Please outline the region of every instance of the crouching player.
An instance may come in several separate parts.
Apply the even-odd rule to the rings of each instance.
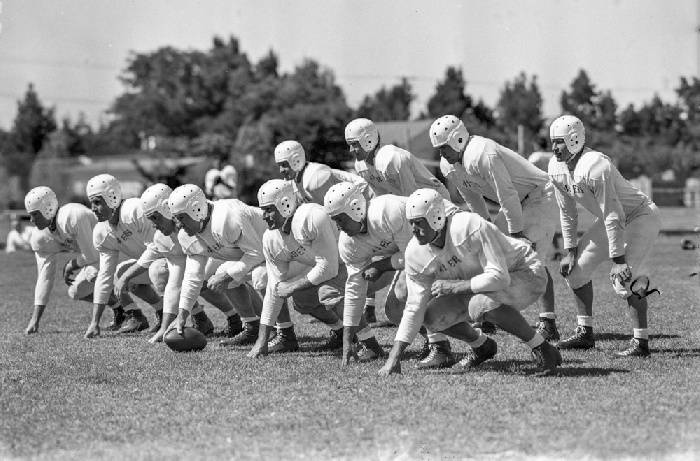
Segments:
[[[181,332],[200,294],[210,301],[211,292],[215,292],[229,300],[234,309],[225,312],[228,319],[228,339],[222,340],[219,346],[239,346],[253,344],[257,338],[260,320],[261,299],[255,289],[263,289],[265,282],[264,257],[262,253],[262,235],[266,227],[259,209],[247,205],[237,199],[223,199],[212,202],[207,200],[203,191],[196,185],[188,184],[176,188],[170,195],[168,202],[169,209],[179,228],[178,239],[186,256],[185,270],[181,288],[177,317],[173,326]],[[221,303],[214,303],[221,309]]]
[[[258,193],[258,200],[268,227],[263,237],[263,247],[269,278],[264,300],[260,333],[257,341],[249,356],[255,357],[269,353],[268,337],[286,298],[291,298],[295,309],[300,313],[310,315],[331,327],[331,337],[322,349],[337,349],[342,347],[343,327],[342,316],[344,283],[347,276],[344,266],[339,265],[337,240],[338,236],[337,228],[322,206],[312,203],[297,205],[294,189],[288,181],[274,179],[263,184]],[[358,338],[369,348],[380,354],[381,350],[370,329],[366,327],[358,333]],[[298,347],[292,324],[286,328],[280,327],[277,337]],[[347,365],[347,356],[342,362]]]
[[[550,160],[548,173],[556,188],[556,196],[559,207],[564,246],[567,253],[560,262],[560,271],[573,291],[578,309],[577,326],[574,335],[557,343],[560,349],[586,349],[594,347],[592,310],[593,294],[591,275],[595,268],[609,258],[613,261],[610,276],[614,291],[627,302],[633,325],[633,336],[629,348],[617,353],[621,356],[649,356],[647,313],[648,278],[645,274],[645,261],[658,235],[661,225],[658,208],[648,197],[624,179],[608,157],[585,146],[585,130],[582,122],[574,116],[566,115],[556,119],[550,126],[550,135],[554,157]],[[577,242],[578,209],[577,203],[593,214],[596,220]]]
[[[396,325],[400,323],[406,300],[406,287],[404,267],[404,256],[407,245],[413,235],[406,214],[406,197],[388,194],[373,198],[368,204],[356,185],[349,183],[340,183],[330,189],[325,198],[325,209],[341,230],[338,246],[341,259],[346,264],[348,276],[345,286],[344,331],[344,351],[351,349],[353,336],[358,328],[369,282],[377,280],[384,274],[394,274],[385,305],[385,312],[390,321]],[[450,367],[454,364],[449,342],[443,333],[429,333],[421,326],[421,333],[430,345],[416,367],[425,369]],[[459,210],[451,202],[445,201],[450,215]]]
[[[533,356],[544,373],[552,372],[562,361],[559,352],[528,324],[519,311],[534,303],[544,292],[547,280],[543,265],[529,245],[518,239],[506,236],[493,225],[474,213],[461,212],[447,218],[442,198],[435,190],[421,189],[410,195],[406,205],[406,211],[414,236],[407,246],[405,260],[408,294],[407,304],[389,358],[379,373],[385,375],[400,372],[400,360],[403,352],[413,340],[423,322],[431,328],[467,342],[472,352],[458,364],[463,368],[470,369],[495,356],[497,349],[496,342],[471,326],[468,322],[486,319],[525,342],[532,350]]]
[[[77,203],[69,203],[59,207],[56,195],[50,187],[40,186],[29,191],[25,197],[25,207],[38,231],[32,233],[31,246],[35,254],[37,265],[37,278],[35,288],[34,312],[24,333],[30,334],[39,332],[39,323],[49,299],[54,282],[56,270],[56,255],[61,252],[77,252],[78,256],[69,260],[63,270],[64,281],[68,287],[68,294],[71,299],[91,302],[95,281],[98,271],[99,255],[93,244],[92,237],[97,220],[94,214],[86,207]],[[112,296],[107,303],[114,309],[117,326],[123,317],[123,312],[116,302],[116,298]]]

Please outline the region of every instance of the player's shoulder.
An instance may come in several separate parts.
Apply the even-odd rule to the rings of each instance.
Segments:
[[[128,198],[122,202],[120,213],[120,220],[126,224],[130,224],[142,220],[146,219],[144,214],[141,200],[137,198]]]
[[[196,236],[191,236],[182,229],[178,231],[176,238],[179,244],[185,254],[192,254],[196,253],[193,250],[198,239]]]
[[[425,272],[432,258],[429,249],[429,245],[421,245],[415,237],[412,237],[407,245],[404,258],[406,271],[421,274]]]
[[[367,209],[367,213],[368,221],[375,222],[398,217],[405,216],[405,210],[407,197],[399,196],[391,194],[386,194],[374,198],[370,200]]]
[[[99,246],[103,244],[107,240],[111,234],[112,230],[110,226],[108,221],[103,221],[97,223],[93,229],[93,243],[95,247],[99,249]]]
[[[280,252],[284,246],[284,240],[281,231],[277,229],[267,229],[263,234],[262,238],[262,242],[263,248],[269,255],[275,256],[280,253]]]
[[[326,184],[333,174],[333,170],[327,165],[314,162],[309,162],[306,167],[302,176],[302,187],[306,190],[314,191]]]
[[[411,153],[408,151],[392,144],[388,144],[381,147],[376,153],[374,162],[377,169],[382,169],[390,164],[400,163],[411,158]]]
[[[97,223],[97,219],[93,212],[82,204],[76,203],[67,203],[60,207],[57,213],[56,220],[56,224],[63,232],[70,232],[77,224],[85,221],[90,222],[92,228]]]
[[[327,221],[331,221],[323,206],[313,202],[302,204],[297,208],[292,219],[292,229],[299,229],[308,225],[323,223]]]
[[[577,175],[590,177],[592,179],[599,179],[614,167],[610,158],[601,152],[592,150],[588,150],[583,153],[576,166],[575,171]]]
[[[449,227],[448,231],[453,242],[459,242],[478,231],[480,228],[486,221],[476,213],[465,211],[460,211],[448,218],[448,223]]]
[[[164,253],[176,254],[182,251],[182,248],[179,242],[177,234],[165,235],[160,230],[156,230],[153,237],[153,242],[159,252]]]
[[[54,237],[48,228],[41,230],[37,228],[32,231],[30,235],[29,241],[31,249],[35,252],[40,252],[44,251],[49,250],[51,245],[56,241]]]

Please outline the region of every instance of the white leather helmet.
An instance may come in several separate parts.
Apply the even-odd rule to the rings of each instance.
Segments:
[[[208,207],[207,199],[202,189],[195,185],[191,184],[187,184],[178,187],[171,193],[168,199],[168,206],[172,215],[185,213],[191,218],[196,221],[201,221],[205,219],[207,215]]]
[[[573,115],[563,115],[554,120],[550,126],[550,140],[561,138],[563,139],[567,148],[572,155],[576,155],[581,152],[584,147],[585,141],[585,129],[581,120]]]
[[[293,171],[297,172],[303,169],[303,168],[306,163],[306,158],[304,148],[299,142],[292,140],[287,140],[277,145],[274,152],[275,162],[279,163],[283,161],[287,161]]]
[[[55,193],[51,188],[44,186],[40,186],[32,189],[26,194],[24,201],[27,212],[39,211],[48,221],[55,217],[58,210],[58,201]]]
[[[118,180],[114,176],[107,174],[100,174],[90,179],[87,184],[86,191],[88,199],[95,197],[102,197],[109,208],[114,209],[122,202],[122,195],[121,186]]]
[[[377,127],[371,120],[364,118],[357,118],[348,123],[345,129],[345,142],[358,141],[364,151],[369,152],[376,148],[379,142],[379,135]]]
[[[445,115],[434,121],[430,127],[429,134],[432,146],[436,148],[445,145],[447,145],[457,152],[461,152],[468,141],[469,133],[464,124],[459,118],[453,115]]]
[[[347,214],[353,221],[360,222],[365,218],[367,210],[367,202],[359,186],[350,182],[342,182],[332,186],[325,195],[324,200],[324,207],[327,213],[332,217],[342,213]]]
[[[425,218],[428,222],[429,226],[435,231],[443,229],[446,223],[446,212],[443,198],[436,190],[425,188],[417,190],[410,195],[406,203],[406,215],[409,220],[420,218]]]
[[[141,197],[142,207],[145,214],[148,215],[154,212],[158,212],[162,216],[167,219],[172,219],[172,214],[169,207],[168,202],[170,196],[173,191],[170,187],[164,184],[154,184],[144,191]]]
[[[297,207],[296,195],[292,183],[288,181],[280,179],[272,179],[263,184],[260,188],[257,195],[260,208],[265,206],[274,205],[283,218],[288,218],[293,214]]]

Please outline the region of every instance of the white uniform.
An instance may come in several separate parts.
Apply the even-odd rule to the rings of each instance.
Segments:
[[[252,279],[253,288],[260,289],[264,286],[264,258],[262,248],[262,237],[267,227],[262,217],[262,211],[256,207],[249,206],[237,199],[226,199],[210,202],[213,206],[210,218],[202,232],[194,236],[190,236],[182,229],[178,234],[178,239],[187,258],[185,271],[178,308],[190,311],[198,297],[204,281],[216,273],[224,271],[234,280],[229,286],[234,287]]]
[[[263,247],[269,278],[261,316],[261,324],[274,325],[285,299],[275,295],[275,288],[278,282],[306,277],[315,287],[295,293],[292,297],[298,310],[317,307],[319,303],[333,308],[342,298],[342,291],[345,280],[345,270],[339,266],[338,245],[338,229],[323,207],[317,204],[302,204],[296,210],[291,222],[291,233],[287,234],[278,229],[265,231],[263,238]],[[307,301],[310,295],[313,300]]]
[[[146,249],[146,245],[153,240],[155,228],[145,216],[139,198],[131,198],[123,201],[119,211],[119,221],[115,227],[108,221],[99,222],[95,226],[93,233],[93,243],[99,254],[99,271],[95,285],[94,304],[107,304],[113,289],[115,273],[117,277],[139,258]],[[119,263],[120,252],[132,259]],[[138,277],[131,283],[137,283],[141,281],[148,284],[147,280]],[[162,284],[161,281],[151,279],[150,282],[156,285]]]
[[[358,175],[365,179],[374,191],[375,195],[392,194],[402,196],[408,196],[416,190],[422,188],[436,189],[444,198],[449,199],[449,193],[445,187],[425,166],[421,161],[409,152],[394,145],[385,145],[376,152],[373,165],[363,161],[355,161],[355,168]]]
[[[490,219],[484,197],[500,204],[500,212],[493,221],[502,232],[509,234],[521,232],[536,245],[537,250],[549,247],[555,232],[558,216],[553,190],[547,174],[513,151],[488,138],[473,136],[469,140],[461,161],[451,164],[443,158],[440,163],[441,171],[450,185],[457,190],[471,210],[485,219]]]
[[[299,203],[314,203],[323,205],[326,192],[334,185],[343,182],[348,182],[361,185],[363,193],[368,201],[372,197],[372,192],[366,181],[359,176],[342,170],[333,169],[326,165],[309,161],[305,166],[302,173],[300,182],[294,181],[292,182],[299,199]]]
[[[74,281],[69,287],[68,294],[73,299],[81,299],[92,293],[98,270],[99,255],[93,244],[93,230],[98,221],[93,213],[83,205],[75,203],[69,203],[59,208],[56,217],[56,229],[52,232],[48,228],[41,230],[35,229],[31,237],[31,247],[35,254],[37,265],[37,279],[35,287],[35,305],[46,305],[48,301],[53,286],[56,269],[56,255],[61,252],[78,252],[77,262],[81,269]]]
[[[156,291],[163,296],[163,309],[164,313],[177,314],[181,286],[184,274],[186,257],[178,240],[175,232],[169,236],[164,235],[161,231],[156,230],[152,241],[148,243],[145,250],[135,263],[141,267],[150,269],[154,264],[162,264],[164,260],[167,265],[167,283],[163,286],[156,286]],[[158,281],[164,281],[162,278]]]
[[[411,343],[423,322],[436,331],[440,331],[460,321],[478,321],[487,312],[505,304],[520,310],[532,304],[544,293],[547,281],[545,267],[528,245],[518,239],[506,236],[492,224],[473,213],[461,212],[448,219],[445,244],[442,249],[429,244],[420,245],[414,237],[407,246],[405,260],[407,280],[408,299],[395,340]],[[475,296],[455,295],[432,298],[431,287],[434,280],[470,280]],[[439,310],[442,314],[430,319],[430,308]]]
[[[550,160],[548,173],[556,189],[556,197],[560,210],[562,232],[565,248],[579,247],[577,265],[566,280],[574,290],[588,283],[595,268],[607,259],[623,255],[632,271],[633,279],[641,275],[646,275],[644,263],[660,230],[661,224],[657,207],[648,197],[624,179],[607,156],[599,152],[585,149],[576,165],[574,171],[570,172],[565,162],[558,162],[555,157]],[[590,212],[595,218],[593,225],[577,241],[578,216],[577,203]],[[625,287],[617,293],[622,296],[629,295]]]

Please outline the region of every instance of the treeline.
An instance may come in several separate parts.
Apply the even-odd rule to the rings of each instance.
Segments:
[[[156,149],[174,155],[197,154],[225,157],[241,168],[252,159],[255,164],[243,180],[252,185],[272,175],[272,152],[277,142],[292,138],[301,141],[313,159],[336,166],[348,158],[343,136],[344,123],[358,115],[378,121],[408,120],[415,95],[408,79],[404,78],[397,84],[380,88],[376,93],[366,96],[357,108],[350,107],[331,70],[308,58],[291,72],[280,74],[277,55],[273,52],[253,63],[240,48],[237,38],[215,38],[207,51],[185,51],[166,46],[152,52],[131,54],[120,76],[126,90],[109,107],[109,119],[94,130],[84,118],[57,120],[54,107],[45,107],[31,84],[17,107],[17,113],[10,131],[0,130],[0,155],[8,173],[26,179],[35,158],[101,156],[134,153],[156,139]],[[560,98],[561,112],[578,115],[589,129],[591,144],[616,158],[624,175],[635,176],[644,173],[653,177],[670,168],[682,179],[700,163],[700,80],[681,78],[676,90],[677,101],[663,102],[655,95],[640,107],[619,108],[610,91],[598,89],[584,70],[580,70]],[[536,76],[519,75],[504,84],[495,108],[470,95],[460,67],[448,67],[418,118],[434,118],[448,113],[462,117],[472,132],[489,136],[516,149],[518,126],[522,126],[525,156],[534,150],[547,149],[547,122],[542,115],[542,98]]]

